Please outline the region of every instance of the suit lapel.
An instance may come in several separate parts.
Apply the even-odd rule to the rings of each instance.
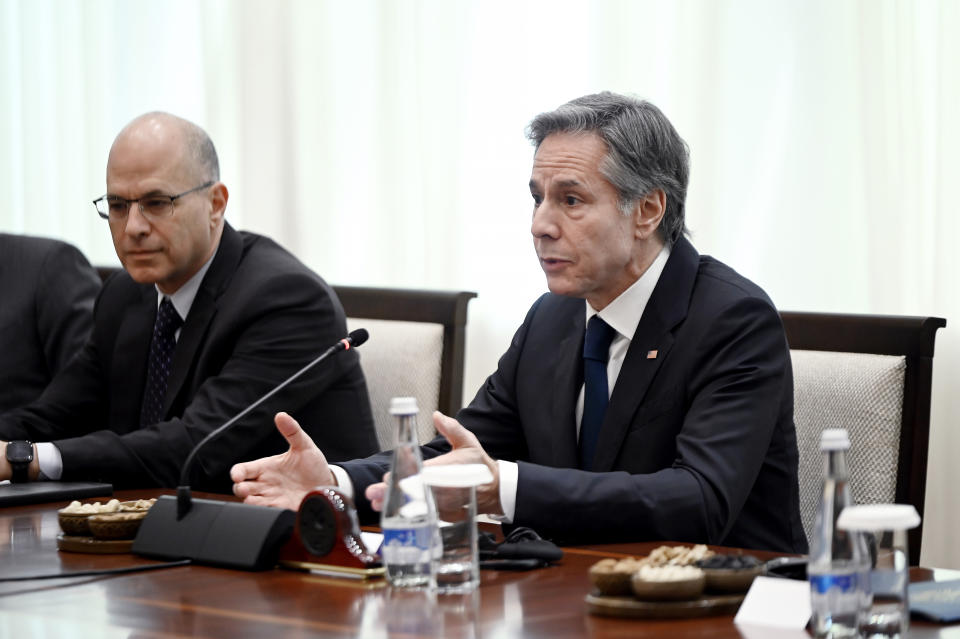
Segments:
[[[163,409],[164,420],[179,394],[183,391],[185,382],[192,366],[196,360],[202,342],[217,311],[217,301],[236,269],[242,255],[242,238],[230,225],[225,223],[219,247],[211,265],[203,279],[183,325],[174,354]]]
[[[672,331],[686,316],[699,264],[699,254],[684,237],[672,247],[670,256],[648,302],[629,348],[612,394],[600,433],[592,470],[603,473],[612,469],[633,419],[659,369],[666,360],[673,345]]]
[[[111,423],[127,430],[138,428],[150,347],[157,310],[157,295],[155,287],[151,285],[143,285],[141,297],[123,318],[117,330],[117,337],[114,343],[111,370],[111,389],[131,389],[127,392],[111,392],[110,396],[114,406],[111,410],[114,416]]]

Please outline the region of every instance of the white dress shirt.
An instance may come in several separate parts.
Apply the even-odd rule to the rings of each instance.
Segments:
[[[163,298],[168,297],[180,317],[185,320],[194,301],[200,285],[216,254],[216,250],[213,256],[184,284],[177,291],[167,296],[158,289],[157,304],[158,309]],[[44,480],[59,480],[62,475],[62,457],[58,448],[51,442],[36,443],[37,457],[40,472],[39,479]],[[179,339],[181,329],[178,328],[175,334],[175,339]]]

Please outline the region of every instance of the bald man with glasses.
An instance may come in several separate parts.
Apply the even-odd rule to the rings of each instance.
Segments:
[[[99,215],[107,221],[123,270],[107,280],[96,304],[93,334],[82,351],[34,403],[0,417],[0,479],[23,481],[50,479],[107,481],[117,487],[175,486],[186,454],[204,436],[258,399],[346,334],[344,311],[330,286],[269,238],[234,230],[224,219],[229,193],[219,178],[218,158],[211,140],[199,126],[167,113],[149,113],[134,120],[119,133],[109,153],[106,175],[107,193],[93,202]],[[273,414],[290,406],[314,427],[311,435],[342,460],[372,453],[378,449],[366,386],[356,354],[351,351],[301,377],[248,415],[199,454],[193,485],[200,490],[230,491],[229,467],[238,460],[284,450],[285,443],[272,426]]]

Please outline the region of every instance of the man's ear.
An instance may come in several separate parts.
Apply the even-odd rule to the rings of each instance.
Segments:
[[[217,182],[211,188],[211,206],[210,221],[212,226],[216,227],[222,223],[229,195],[227,187],[222,182]]]
[[[636,201],[635,220],[635,239],[647,239],[655,233],[661,222],[666,208],[666,194],[662,189],[657,188]]]

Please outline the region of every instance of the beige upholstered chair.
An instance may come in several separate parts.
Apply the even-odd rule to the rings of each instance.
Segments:
[[[909,502],[923,515],[927,459],[933,350],[936,330],[947,323],[941,318],[828,314],[783,312],[782,317],[790,346],[794,372],[795,420],[798,441],[801,518],[809,540],[820,492],[823,465],[818,441],[823,428],[844,427],[850,432],[851,493],[855,503]],[[921,528],[911,532],[910,545],[911,564],[919,563]]]
[[[371,338],[358,350],[366,379],[379,443],[382,450],[392,449],[397,443],[396,423],[388,412],[390,398],[400,396],[411,396],[417,399],[419,409],[418,434],[421,442],[429,441],[434,435],[430,414],[438,408],[441,373],[441,358],[443,338],[443,328],[441,324],[350,318],[348,320],[348,331],[361,327],[368,330]]]
[[[417,398],[420,410],[419,435],[421,442],[429,441],[435,434],[430,416],[435,409],[451,415],[461,409],[467,308],[468,302],[476,293],[372,288],[334,286],[348,317],[348,329],[366,328],[370,335],[369,340],[358,350],[368,387],[380,447],[384,450],[393,448],[397,442],[396,424],[388,411],[390,399],[396,396],[412,396]]]

